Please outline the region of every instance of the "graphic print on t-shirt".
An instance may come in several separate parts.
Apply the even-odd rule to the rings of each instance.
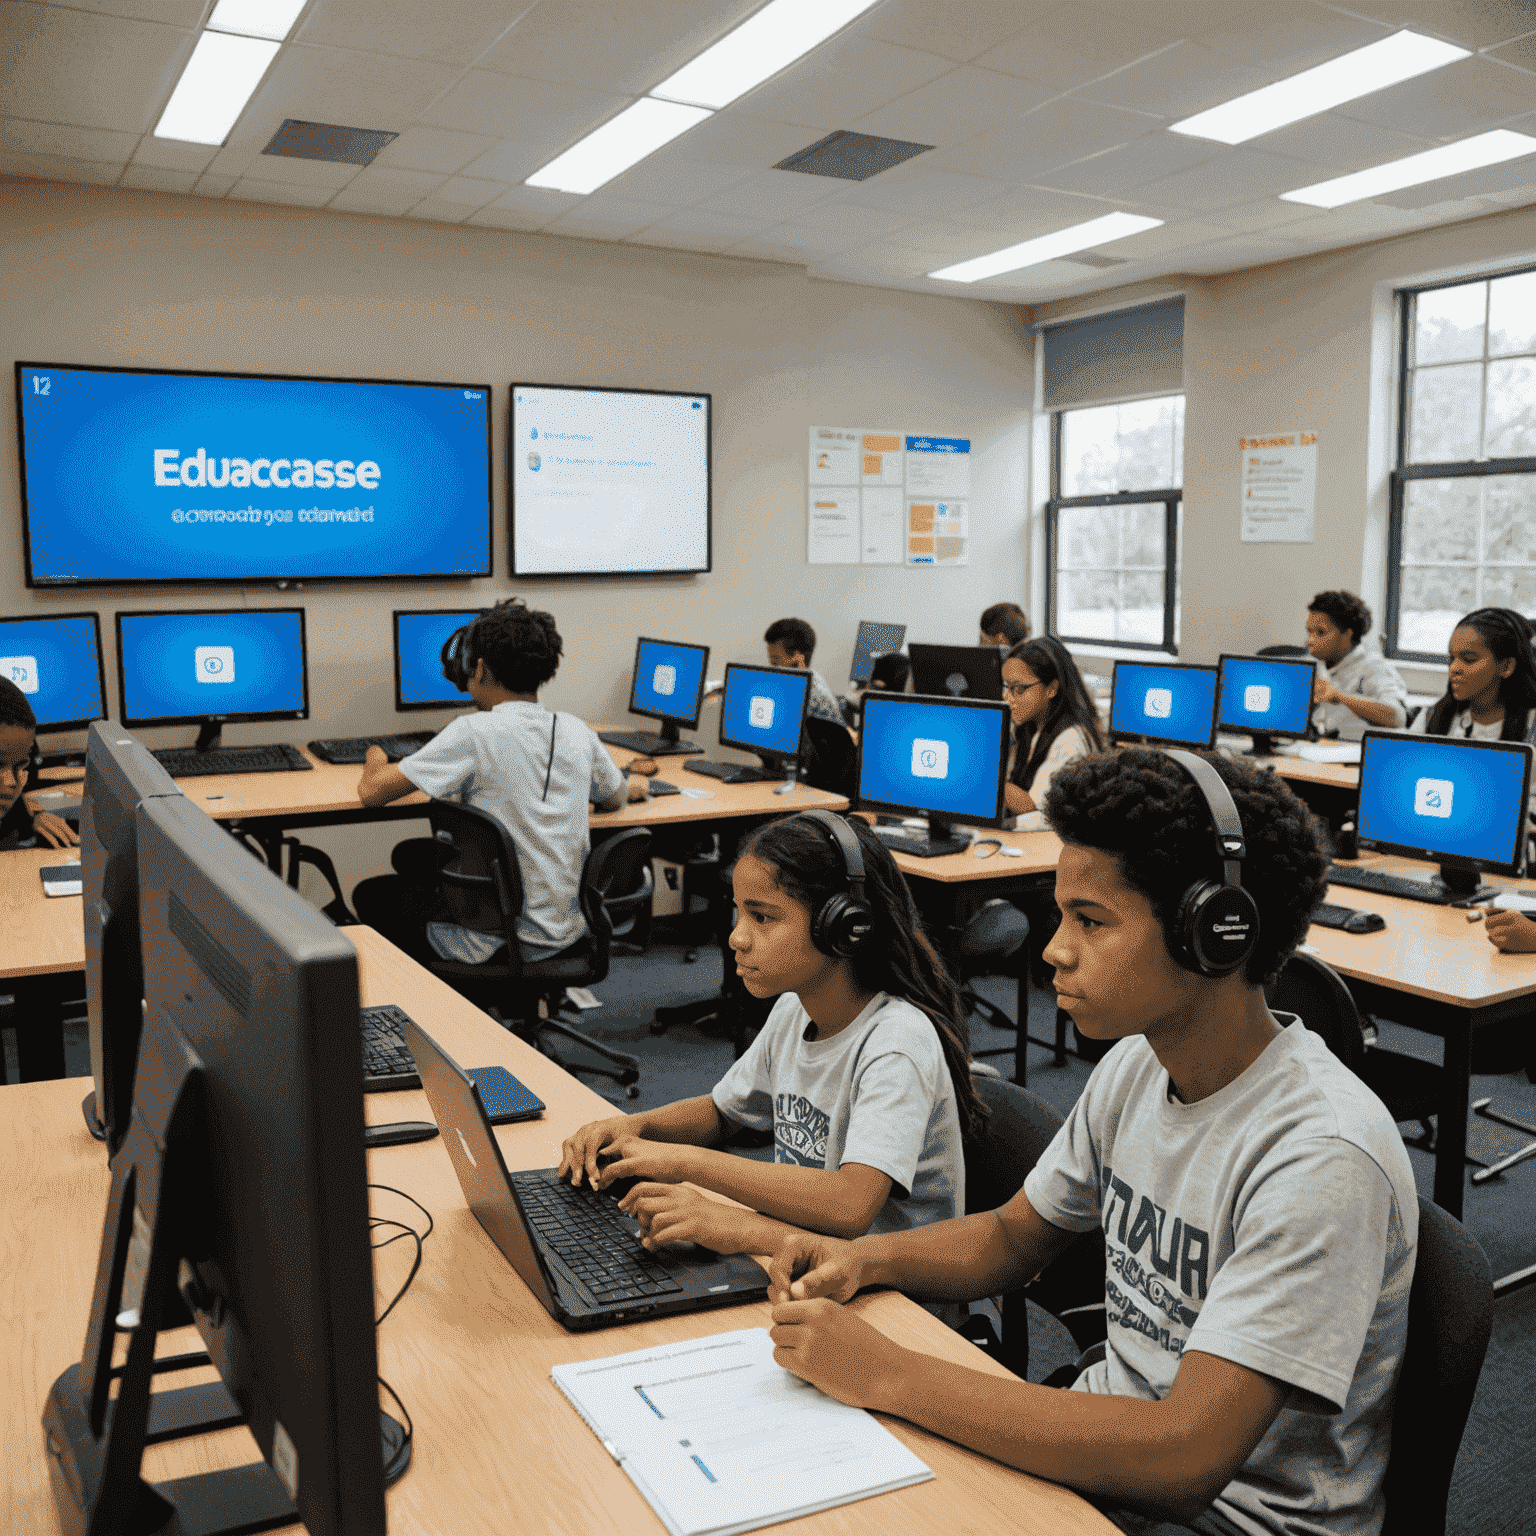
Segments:
[[[774,1136],[775,1140],[775,1162],[819,1168],[825,1168],[827,1134],[830,1126],[830,1117],[804,1096],[780,1091],[775,1098]]]
[[[1108,1325],[1134,1329],[1174,1355],[1180,1355],[1199,1313],[1186,1301],[1203,1301],[1208,1290],[1210,1235],[1175,1215],[1170,1222],[1168,1212],[1106,1167],[1104,1173],[1105,1196],[1101,1223],[1107,1244],[1106,1319]]]

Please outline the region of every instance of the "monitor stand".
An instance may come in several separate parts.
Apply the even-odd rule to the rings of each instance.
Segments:
[[[193,749],[200,754],[219,750],[221,746],[222,720],[207,717],[200,722],[198,735]]]
[[[1276,744],[1274,736],[1263,732],[1251,732],[1252,742],[1249,751],[1243,755],[1259,758],[1269,758],[1275,756]]]
[[[1482,889],[1480,872],[1475,869],[1441,863],[1437,871],[1439,883],[1459,902],[1469,901],[1480,895]],[[1490,896],[1496,893],[1489,891]]]
[[[663,721],[660,732],[637,731],[631,732],[599,732],[599,739],[607,744],[623,747],[643,755],[653,757],[690,755],[700,753],[704,750],[696,745],[681,742],[679,722],[669,720]]]

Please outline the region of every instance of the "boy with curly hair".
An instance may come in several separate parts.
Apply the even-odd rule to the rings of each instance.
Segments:
[[[1282,781],[1250,764],[1206,758],[1233,799],[1247,841],[1240,882],[1252,901],[1258,936],[1245,963],[1204,963],[1185,922],[1190,887],[1228,879],[1226,839],[1191,771],[1165,753],[1136,749],[1084,758],[1061,771],[1047,796],[1046,816],[1064,842],[1055,883],[1063,923],[1045,950],[1061,1000],[1085,1036],[1116,1042],[1017,1196],[1001,1209],[909,1233],[844,1242],[808,1235],[786,1242],[770,1270],[778,1361],[841,1399],[904,1416],[940,1434],[1089,1495],[1130,1531],[1144,1519],[1181,1522],[1208,1536],[1379,1531],[1394,1386],[1402,1359],[1417,1234],[1417,1197],[1401,1137],[1382,1103],[1293,1015],[1270,1013],[1262,989],[1301,941],[1325,886],[1327,864],[1315,822]],[[1019,1287],[1083,1232],[1101,1228],[1106,1242],[1107,1352],[1064,1391],[971,1371],[901,1348],[841,1304],[863,1285],[889,1284],[925,1297],[967,1300]],[[1229,919],[1223,901],[1206,933],[1221,948]]]
[[[1314,683],[1312,720],[1320,734],[1358,742],[1367,728],[1403,729],[1407,722],[1407,687],[1396,667],[1376,650],[1369,650],[1361,643],[1373,624],[1369,606],[1353,593],[1341,589],[1317,593],[1308,605],[1306,624],[1307,650],[1323,666]]]

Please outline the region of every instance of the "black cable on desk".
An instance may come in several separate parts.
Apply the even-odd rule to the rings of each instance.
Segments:
[[[394,1235],[369,1245],[376,1252],[406,1237],[415,1242],[415,1251],[409,1272],[400,1288],[376,1319],[376,1328],[381,1324],[407,1292],[421,1265],[425,1240],[431,1235],[435,1224],[431,1213],[415,1198],[392,1186],[370,1183],[367,1187],[398,1195],[413,1205],[427,1218],[426,1230],[421,1232],[398,1220],[370,1215],[369,1230],[374,1233],[384,1228],[396,1228]],[[380,1375],[377,1382],[391,1397],[404,1420],[403,1435],[401,1442],[383,1468],[385,1486],[390,1487],[402,1474],[410,1464],[414,1427],[410,1414],[395,1389]]]

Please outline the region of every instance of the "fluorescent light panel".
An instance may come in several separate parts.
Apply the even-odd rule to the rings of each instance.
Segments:
[[[800,58],[874,4],[876,0],[775,0],[652,90],[655,97],[720,109]]]
[[[1360,200],[1536,153],[1536,138],[1508,130],[1496,130],[1459,142],[1320,183],[1281,194],[1281,199],[1329,209]]]
[[[1163,220],[1120,212],[1111,214],[930,273],[932,278],[969,283],[1098,246],[1161,225]]]
[[[1469,56],[1469,50],[1406,30],[1171,125],[1170,131],[1234,145]]]
[[[211,30],[280,41],[285,39],[307,0],[219,0],[206,26]]]
[[[200,37],[154,132],[155,137],[212,145],[222,144],[265,74],[280,45],[277,41],[206,31]]]
[[[637,101],[527,179],[527,185],[581,194],[592,192],[711,114],[706,108],[648,99]]]

